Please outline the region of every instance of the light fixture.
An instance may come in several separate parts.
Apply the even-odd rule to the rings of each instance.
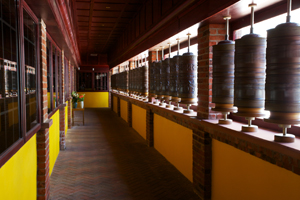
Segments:
[[[94,71],[94,68],[91,69]]]

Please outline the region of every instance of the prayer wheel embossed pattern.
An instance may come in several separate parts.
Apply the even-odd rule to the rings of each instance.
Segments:
[[[249,34],[235,41],[235,61],[234,84],[234,105],[238,107],[238,111],[237,115],[248,117],[259,117],[264,115],[265,86],[266,52],[266,39],[256,34]]]
[[[179,72],[178,91],[178,97],[181,98],[181,103],[188,104],[193,104],[197,103],[197,56],[192,54],[193,53],[185,53],[180,57],[179,62],[179,69],[178,74]]]
[[[169,92],[170,78],[170,59],[168,58],[163,61],[162,62],[161,78],[162,86],[162,94],[165,96],[169,96]]]
[[[212,102],[216,104],[214,110],[222,112],[230,112],[236,110],[233,106],[234,100],[234,50],[235,46],[233,41],[227,40],[218,43],[218,45],[213,46],[213,67],[212,98]]]
[[[153,96],[155,93],[154,94],[155,88],[155,68],[154,63],[151,63],[149,66],[149,77],[150,81],[149,90],[149,96]]]
[[[280,124],[300,124],[300,27],[295,23],[286,23],[278,25],[275,29],[268,30],[267,47],[266,92],[265,108],[271,112],[270,118],[265,120],[269,122]]]
[[[179,60],[181,56],[174,56],[170,61],[170,82],[169,91],[169,95],[172,96],[172,101],[175,101],[178,97],[178,76],[179,64]]]

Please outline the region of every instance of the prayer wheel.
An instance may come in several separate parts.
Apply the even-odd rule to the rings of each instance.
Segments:
[[[238,107],[238,111],[235,115],[246,117],[259,117],[264,116],[265,84],[265,68],[266,43],[266,39],[256,34],[249,34],[235,41],[235,60],[234,83],[234,105]]]
[[[178,48],[177,51],[177,55],[173,57],[170,61],[170,84],[169,88],[170,92],[169,93],[171,97],[172,95],[172,101],[177,103],[177,106],[173,108],[175,109],[173,110],[182,110],[182,107],[179,107],[179,103],[181,100],[181,98],[179,98],[178,86],[179,78],[179,68],[180,60],[181,56],[179,55],[180,45],[180,41],[178,37],[177,40],[177,44]]]
[[[150,78],[149,82],[150,80],[149,91],[149,101],[152,102],[152,97],[156,98],[155,89],[156,84],[155,71],[155,64],[154,62],[150,64],[149,69],[149,80]]]
[[[146,65],[141,68],[142,79],[141,77],[142,81],[141,79],[142,83],[141,81],[142,85],[142,91],[141,93],[143,97],[147,97],[148,95],[148,68]]]
[[[168,101],[172,98],[169,93],[170,79],[170,58],[168,58],[163,61],[162,62],[162,91],[164,98],[164,100]]]
[[[271,114],[269,119],[264,120],[268,122],[279,124],[283,127],[283,134],[275,136],[275,141],[284,142],[294,142],[294,135],[285,133],[287,128],[294,124],[300,124],[300,50],[300,26],[297,24],[288,22],[277,26],[276,28],[268,30],[267,47],[266,92],[265,108],[270,111]]]
[[[163,80],[162,73],[162,61],[158,61],[157,60],[155,69],[156,75],[156,89],[157,99],[158,99],[162,100],[164,96],[162,90],[162,78]]]
[[[242,126],[242,131],[249,132],[253,132],[257,131],[258,127],[251,124],[251,121],[255,119],[255,117],[260,117],[264,116],[265,85],[265,69],[266,61],[265,63],[266,49],[266,39],[258,35],[253,33],[254,17],[254,8],[257,4],[252,3],[248,5],[251,7],[251,23],[250,34],[243,36],[242,38],[235,41],[235,53],[234,96],[234,105],[238,107],[238,111],[235,115],[246,117],[248,121],[248,126]]]
[[[162,85],[161,82],[161,78],[160,80],[161,75],[162,63],[161,61],[156,61],[152,63],[154,64],[154,65],[155,81],[155,91],[154,93],[158,96],[155,98],[160,99],[162,98],[161,85]],[[157,101],[156,103],[158,103]]]
[[[181,98],[181,103],[187,104],[188,105],[197,103],[197,56],[192,53],[188,52],[189,53],[185,53],[180,57],[179,62],[179,68],[178,72],[179,74],[178,79],[179,77],[178,86],[178,97]]]
[[[212,103],[215,103],[215,107],[211,110],[222,112],[224,119],[219,119],[219,124],[229,124],[233,121],[227,118],[227,114],[230,112],[235,112],[237,108],[233,106],[234,100],[234,58],[234,52],[235,44],[232,40],[228,40],[229,36],[229,22],[230,16],[225,16],[223,20],[226,20],[226,31],[225,40],[220,42],[216,45],[213,46],[213,71],[212,94]]]
[[[236,111],[236,107],[233,107],[234,99],[234,49],[235,45],[233,41],[225,40],[218,43],[217,45],[213,46],[213,67],[212,98],[212,102],[215,103],[215,108],[212,110],[222,112],[225,116],[225,120],[219,120],[219,124],[227,124],[231,123],[231,120],[228,120],[226,115],[230,112]]]

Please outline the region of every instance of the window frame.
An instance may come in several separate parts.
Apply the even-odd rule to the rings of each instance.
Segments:
[[[109,69],[98,69],[94,68],[94,70],[78,70],[77,75],[77,84],[76,82],[78,92],[109,92],[109,80],[110,82],[108,75],[109,77]],[[92,75],[92,89],[90,90],[80,90],[79,80],[81,80],[82,79],[81,74],[83,73],[91,73]],[[97,73],[106,73],[106,90],[98,90],[96,89],[95,80],[95,74],[99,74]],[[86,74],[85,75],[86,77]],[[75,78],[75,75],[74,76]]]
[[[56,100],[57,107],[53,108],[53,95],[54,94],[53,87],[53,64],[56,69],[57,72],[60,72],[57,70],[62,69],[61,63],[62,61],[62,52],[60,48],[57,45],[47,31],[46,35],[47,41],[48,39],[50,44],[49,51],[50,55],[49,56],[49,60],[51,64],[51,66],[49,66],[50,72],[50,87],[49,85],[50,91],[50,112],[48,112],[48,118],[50,119],[56,112],[59,108],[62,103],[62,101],[61,99],[61,103],[59,103],[59,100],[57,97]],[[60,85],[61,79],[59,82],[58,79],[58,73],[56,73],[55,77],[56,87],[56,91],[60,90],[59,95],[60,93],[60,97],[59,98],[62,99],[62,97],[61,93],[62,89],[61,83]],[[56,56],[55,63],[53,63],[53,48],[51,47],[55,47],[56,52],[55,50]],[[59,53],[59,59],[57,59]],[[58,88],[58,83],[59,85],[59,87]]]
[[[16,51],[17,57],[17,63],[19,71],[18,74],[18,92],[19,114],[19,120],[20,138],[8,148],[0,154],[0,168],[28,141],[31,139],[34,134],[40,130],[42,118],[41,117],[41,106],[42,100],[41,95],[40,72],[40,56],[39,49],[40,51],[39,36],[39,29],[40,27],[38,18],[34,14],[24,0],[20,0],[15,2],[16,15],[16,19],[17,39]],[[24,90],[25,84],[25,74],[26,76],[25,67],[25,60],[24,37],[24,30],[23,17],[24,11],[29,15],[36,25],[36,30],[35,32],[36,36],[35,41],[36,39],[36,77],[37,85],[36,83],[37,111],[37,124],[31,129],[27,133],[26,128],[26,95]]]

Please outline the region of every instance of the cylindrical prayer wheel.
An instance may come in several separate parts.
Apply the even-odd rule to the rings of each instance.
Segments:
[[[172,59],[168,58],[163,61],[162,62],[162,68],[161,72],[162,72],[161,76],[162,84],[162,94],[164,95],[164,99],[166,100],[170,100],[170,96],[171,97],[169,93],[170,79],[170,60]]]
[[[212,94],[212,102],[215,103],[215,108],[212,110],[223,112],[225,113],[234,111],[237,109],[233,107],[234,99],[234,50],[235,46],[233,41],[227,40],[218,43],[218,45],[213,46],[213,71]]]
[[[178,97],[181,98],[181,103],[188,104],[193,104],[197,103],[197,56],[192,54],[193,53],[185,53],[180,57],[179,62],[179,68],[178,73],[179,71],[178,92]]]
[[[178,73],[179,67],[179,60],[181,56],[178,55],[171,58],[170,63],[170,78],[169,93],[168,93],[171,97],[172,95],[172,101],[177,102],[181,101],[180,100],[178,97],[178,84],[179,78],[178,80],[179,71]]]
[[[266,38],[261,37],[256,34],[248,34],[239,39],[235,41],[235,61],[234,84],[234,105],[238,107],[238,111],[236,115],[247,117],[260,117],[264,115],[265,86],[265,77],[266,61],[265,57],[266,53]]]
[[[291,125],[300,123],[300,27],[295,23],[285,23],[277,26],[276,28],[268,30],[267,47],[266,92],[265,108],[270,111],[271,114],[269,119],[265,119],[265,121],[280,124]]]
[[[151,76],[149,77],[150,79],[149,94],[150,92],[149,96],[150,100],[152,99],[152,97],[156,98],[157,96],[156,97],[156,92],[155,88],[156,86],[155,67],[156,67],[155,62],[154,62],[150,64],[150,69],[149,67],[150,72],[149,75]],[[150,102],[152,102],[151,100]]]
[[[162,85],[162,61],[159,61],[155,62],[155,76],[156,82],[155,91],[158,99],[162,99],[163,98]]]
[[[141,77],[142,81],[142,93],[141,91],[142,96],[147,97],[148,95],[148,68],[147,66],[143,66],[141,69],[142,79]]]

